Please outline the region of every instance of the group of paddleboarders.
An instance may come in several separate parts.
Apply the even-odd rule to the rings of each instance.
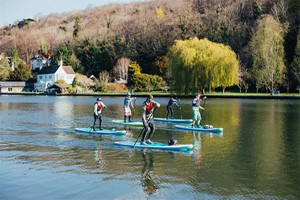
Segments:
[[[156,109],[161,105],[153,99],[153,97],[150,93],[146,98],[142,105],[142,120],[144,128],[141,133],[142,137],[140,144],[143,145],[152,144],[151,138],[152,138],[155,131],[155,126],[153,118],[153,114]],[[192,108],[193,114],[192,121],[192,127],[196,126],[200,128],[201,116],[199,109],[203,110],[206,109],[199,104],[202,99],[206,99],[206,96],[201,96],[200,94],[196,94],[192,102]],[[134,112],[134,106],[136,98],[131,97],[131,93],[127,93],[127,95],[124,99],[124,121],[125,123],[128,117],[128,122],[131,122],[132,117],[132,113],[131,108]],[[94,122],[92,127],[95,131],[95,125],[98,118],[99,122],[99,129],[102,130],[101,126],[102,124],[102,115],[103,111],[106,107],[101,98],[97,98],[94,104]],[[176,105],[180,110],[181,107],[177,100],[176,96],[172,96],[169,100],[167,106],[167,120],[170,116],[173,120],[173,106]]]

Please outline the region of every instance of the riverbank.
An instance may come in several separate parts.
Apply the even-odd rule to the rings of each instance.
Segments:
[[[279,94],[271,95],[268,93],[215,93],[210,93],[212,94],[207,93],[206,96],[210,98],[236,98],[257,99],[300,99],[300,94],[293,93],[291,94]],[[28,95],[59,96],[90,96],[94,97],[99,96],[106,96],[123,97],[127,94],[125,93],[91,93],[69,94],[50,94],[46,93],[30,92],[23,92],[19,93],[0,93],[0,96],[5,95]],[[156,97],[169,97],[175,95],[171,93],[158,93],[152,92],[149,94],[151,94]],[[139,93],[134,93],[133,96],[140,97],[145,97],[150,93],[141,92],[137,92]],[[177,97],[182,98],[190,98],[194,97],[194,93],[189,95],[176,95]]]

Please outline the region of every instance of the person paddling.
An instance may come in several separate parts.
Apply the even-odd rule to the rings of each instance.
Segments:
[[[173,105],[176,105],[180,110],[181,108],[178,104],[176,97],[177,96],[174,96],[170,98],[168,103],[167,106],[167,115],[166,119],[170,119],[169,118],[170,115],[172,119],[174,118],[173,115]]]
[[[151,139],[153,135],[155,130],[155,126],[153,118],[153,113],[155,108],[160,107],[160,104],[154,101],[152,95],[148,95],[148,96],[144,102],[143,101],[142,112],[142,119],[144,127],[143,132],[141,133],[143,133],[141,141],[141,145],[152,144]],[[145,141],[148,131],[149,133],[149,134],[146,141]]]
[[[106,105],[103,103],[101,98],[97,98],[96,100],[97,100],[94,104],[93,115],[94,113],[94,122],[92,127],[94,132],[95,130],[95,125],[98,118],[99,120],[99,129],[102,130],[101,126],[102,124],[102,113],[104,109],[105,107],[106,109]]]
[[[125,123],[128,116],[128,121],[131,122],[131,117],[132,115],[131,108],[134,109],[133,100],[133,98],[131,98],[131,94],[129,93],[128,93],[124,100],[124,121]]]
[[[201,116],[199,109],[205,110],[205,108],[201,107],[200,103],[201,99],[201,95],[200,94],[196,94],[196,98],[193,100],[192,105],[193,115],[192,119],[193,119],[192,127],[194,127],[196,124],[198,128],[199,126],[200,128]],[[203,96],[203,99],[206,99],[206,96]]]

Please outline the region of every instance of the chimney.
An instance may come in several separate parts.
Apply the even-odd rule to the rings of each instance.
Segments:
[[[63,66],[63,61],[61,57],[59,61],[58,60],[58,65],[61,66]]]

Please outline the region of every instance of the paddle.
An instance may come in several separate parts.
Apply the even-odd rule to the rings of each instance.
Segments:
[[[132,116],[131,117],[133,122],[133,120],[135,109],[136,101],[136,97],[134,97],[134,99],[133,103],[134,101],[133,105],[133,109]]]
[[[204,102],[202,107],[205,108],[206,99],[205,97]],[[202,115],[204,111],[205,110],[201,110],[201,117]]]
[[[202,107],[205,108],[206,98],[204,98],[204,102]],[[203,118],[204,109],[203,111],[202,109],[201,114],[201,118]]]
[[[153,114],[157,108],[156,106],[153,111],[149,116],[146,121],[147,124],[148,122],[153,115]],[[135,142],[133,147],[135,147],[138,140],[145,128],[145,126],[140,133],[136,141]]]
[[[178,98],[179,106],[180,106],[179,108],[180,110],[180,114],[182,120],[182,114],[181,107],[182,109],[181,104],[180,98],[179,100]]]

